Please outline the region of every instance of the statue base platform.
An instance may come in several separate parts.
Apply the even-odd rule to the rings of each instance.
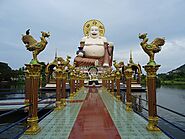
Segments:
[[[79,66],[81,67],[76,67],[76,69],[78,69],[82,72],[84,73],[88,73],[90,68],[93,67],[96,67],[98,72],[98,74],[105,73],[103,72],[108,71],[106,70],[111,68],[112,67],[108,67],[98,66],[97,67],[95,66]]]
[[[99,85],[99,84],[98,80],[90,80],[88,84],[89,85]]]

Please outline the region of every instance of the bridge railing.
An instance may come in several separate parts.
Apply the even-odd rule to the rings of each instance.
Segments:
[[[20,137],[29,127],[30,129],[30,126],[26,124],[25,124],[27,120],[28,116],[29,117],[27,109],[28,109],[28,107],[32,106],[32,104],[28,104],[28,105],[23,106],[9,111],[4,113],[0,115],[0,119],[5,118],[3,117],[7,117],[14,113],[19,111],[22,110],[26,113],[27,116],[24,117],[12,123],[8,123],[7,122],[6,127],[1,127],[0,132],[0,138],[4,138],[6,136],[10,136],[7,138],[12,138],[16,139]],[[54,110],[54,106],[50,106],[52,105],[56,102],[51,100],[50,100],[48,104],[41,108],[38,108],[39,118],[38,120],[39,122],[50,113]],[[9,129],[16,128],[17,125],[21,125],[21,129],[17,132],[19,133],[14,134],[14,133],[11,135],[6,133],[12,132],[13,131],[9,131],[11,130]],[[49,99],[54,98],[56,98],[54,93],[54,95],[47,97],[45,97],[39,100],[38,103],[39,104],[43,104],[42,102]],[[50,105],[49,111],[48,111],[44,114],[42,116],[41,112],[47,108],[49,107]],[[2,126],[2,123],[1,124]]]
[[[148,120],[147,116],[143,114],[143,112],[142,111],[138,111],[138,107],[139,107],[146,111],[146,113],[148,113],[148,109],[143,106],[142,103],[138,104],[137,102],[145,101],[143,102],[148,103],[148,101],[140,97],[133,95],[132,96],[135,100],[136,98],[135,102],[137,103],[133,103],[132,108],[133,106],[133,111],[135,112],[146,119],[147,120]],[[185,125],[184,128],[179,126],[179,125],[173,123],[172,121],[168,120],[159,114],[155,115],[161,120],[158,122],[162,122],[163,120],[164,124],[169,124],[174,130],[175,128],[177,129],[173,132],[179,131],[185,136],[185,129],[184,131]],[[173,110],[165,107],[158,104],[154,104],[159,108],[161,108],[161,109],[171,113],[175,115],[180,116],[182,121],[184,121],[185,115],[176,111]],[[172,131],[168,131],[166,128],[165,130],[163,126],[162,128],[162,123],[157,125],[159,129],[163,131],[165,134],[171,138],[174,138],[175,139],[174,135],[175,134],[170,132]],[[139,101],[136,101],[137,100]]]

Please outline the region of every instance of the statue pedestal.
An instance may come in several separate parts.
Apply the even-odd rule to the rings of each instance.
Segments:
[[[40,127],[38,123],[38,114],[37,116],[38,110],[38,93],[39,81],[40,77],[41,65],[37,64],[26,64],[26,68],[28,71],[28,76],[30,77],[29,80],[30,80],[29,83],[30,83],[29,87],[30,91],[28,92],[30,92],[29,97],[29,103],[33,105],[29,106],[29,118],[27,120],[29,128],[25,131],[25,134],[36,134],[40,131]]]
[[[99,85],[98,79],[94,80],[89,80],[88,86],[89,85]]]
[[[150,131],[160,131],[158,127],[157,128],[158,122],[157,112],[156,99],[156,73],[160,66],[161,65],[148,65],[144,66],[145,70],[147,73],[147,80],[148,96],[148,122],[147,129]]]

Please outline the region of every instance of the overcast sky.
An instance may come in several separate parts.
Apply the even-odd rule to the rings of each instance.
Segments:
[[[148,62],[148,56],[143,51],[139,43],[138,34],[141,32],[148,32],[149,42],[158,37],[166,37],[166,43],[161,52],[156,55],[156,62],[161,65],[159,72],[167,72],[185,63],[185,0],[90,0],[92,1],[84,0],[8,0],[0,0],[0,61],[8,63],[13,69],[21,67],[26,63],[30,62],[32,55],[25,47],[21,40],[21,34],[25,34],[25,31],[29,28],[31,29],[31,33],[38,41],[41,34],[40,31],[47,31],[52,32],[46,48],[38,57],[40,61],[49,62],[54,59],[55,50],[57,49],[59,56],[66,57],[66,55],[70,55],[74,58],[79,42],[83,36],[83,26],[86,21],[92,19],[99,19],[104,25],[106,30],[105,35],[108,41],[113,42],[115,47],[114,58],[119,61],[121,60],[127,63],[129,56],[130,49],[132,49],[134,62],[144,65]]]

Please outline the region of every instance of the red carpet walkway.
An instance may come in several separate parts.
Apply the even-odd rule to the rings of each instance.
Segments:
[[[84,102],[78,115],[69,137],[71,139],[119,139],[121,138],[105,106],[101,98],[98,93],[98,90],[95,88],[90,88],[86,98]]]

